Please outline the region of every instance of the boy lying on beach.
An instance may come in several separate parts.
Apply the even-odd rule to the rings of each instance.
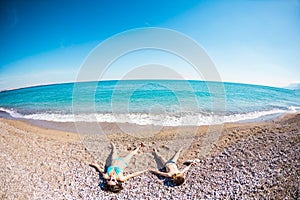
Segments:
[[[123,171],[128,165],[133,155],[134,155],[138,152],[139,148],[143,146],[143,144],[142,144],[133,151],[131,152],[126,156],[124,158],[118,157],[116,146],[112,143],[111,142],[112,150],[112,164],[107,169],[105,174],[99,165],[95,163],[92,163],[89,165],[97,169],[103,176],[103,178],[107,180],[105,186],[105,190],[107,190],[116,193],[120,192],[123,188],[122,186],[122,182],[139,175],[147,171],[148,171],[148,169],[130,174],[126,176],[123,175]]]
[[[195,162],[190,162],[188,166],[181,171],[179,171],[177,166],[176,163],[179,157],[179,156],[182,149],[181,147],[170,160],[166,161],[166,159],[159,154],[156,149],[153,149],[154,152],[156,156],[162,164],[164,164],[165,169],[166,167],[166,172],[162,172],[158,170],[149,169],[154,173],[165,177],[172,178],[176,186],[183,184],[185,179],[184,178],[184,173],[188,171],[192,165],[194,165]]]

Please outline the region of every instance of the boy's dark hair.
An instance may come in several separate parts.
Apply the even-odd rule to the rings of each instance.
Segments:
[[[105,190],[108,191],[115,193],[119,193],[123,188],[122,186],[122,182],[118,181],[119,182],[115,185],[110,185],[106,183],[105,186]]]
[[[179,186],[179,185],[183,184],[185,179],[184,178],[182,174],[178,175],[177,175],[173,178],[175,185]]]

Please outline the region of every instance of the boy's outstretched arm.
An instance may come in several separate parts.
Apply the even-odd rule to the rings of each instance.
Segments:
[[[156,170],[150,169],[150,171],[156,174],[166,177],[170,178],[173,176],[169,173],[167,173]]]
[[[196,163],[191,162],[193,163],[191,163],[181,171],[182,174],[186,172],[190,169],[190,167],[194,165]]]

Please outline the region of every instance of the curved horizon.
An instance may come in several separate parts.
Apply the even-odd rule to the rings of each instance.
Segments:
[[[289,90],[295,90],[295,89],[287,87],[280,87],[265,85],[254,84],[248,83],[231,82],[225,81],[209,81],[203,80],[185,79],[104,79],[106,80],[102,80],[96,81],[98,80],[92,81],[94,80],[88,81],[69,82],[66,82],[48,83],[43,84],[27,86],[18,88],[16,88],[1,90],[0,92],[11,91],[15,90],[19,90],[37,87],[41,87],[55,85],[71,84],[82,83],[100,82],[119,81],[149,81],[153,80],[154,81],[193,81],[198,82],[196,81],[203,82],[209,82],[213,83],[214,82],[218,83],[231,84],[237,84],[253,86],[260,86],[272,88],[286,89]],[[298,88],[300,84],[300,83],[298,84],[296,84],[295,88]]]

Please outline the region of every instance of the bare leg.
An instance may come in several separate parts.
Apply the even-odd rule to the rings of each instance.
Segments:
[[[141,146],[137,147],[134,151],[131,152],[125,157],[123,159],[128,165],[130,161],[133,156],[134,155],[138,152]]]
[[[111,154],[112,161],[117,158],[118,158],[118,155],[116,147],[114,143],[112,142],[111,141],[112,151],[112,156]]]
[[[174,153],[176,154],[169,160],[175,162],[176,163],[179,157],[180,153],[182,149],[182,147],[176,152],[178,153]]]
[[[167,161],[163,156],[158,153],[156,149],[153,149],[154,152],[156,157],[158,158],[161,163],[162,167],[163,166],[165,165]]]

